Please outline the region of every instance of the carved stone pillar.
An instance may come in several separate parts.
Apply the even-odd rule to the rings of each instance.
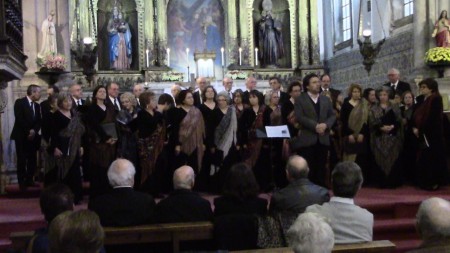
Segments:
[[[319,40],[318,25],[317,4],[317,0],[299,0],[299,26],[299,34],[298,32],[299,40],[299,63],[298,67],[302,69],[321,69],[320,60],[320,49]]]
[[[299,33],[298,31],[299,51],[299,66],[301,66],[310,65],[309,58],[309,12],[308,8],[309,4],[309,0],[299,0],[299,13],[298,17],[299,19],[298,24]]]

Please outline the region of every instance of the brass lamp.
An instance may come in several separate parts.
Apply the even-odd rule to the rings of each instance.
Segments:
[[[385,41],[385,39],[379,41],[376,45],[372,44],[371,38],[371,30],[364,30],[363,32],[364,42],[362,42],[358,37],[358,43],[360,48],[360,52],[363,58],[363,64],[365,68],[369,75],[370,74],[371,68],[374,63],[375,63],[375,59],[380,50],[382,45]]]

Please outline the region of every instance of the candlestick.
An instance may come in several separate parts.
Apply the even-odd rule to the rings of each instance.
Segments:
[[[223,67],[224,65],[224,49],[225,48],[221,47],[221,61]]]
[[[187,60],[186,58],[187,62],[188,67],[189,65],[189,48],[186,48],[186,52]]]
[[[167,50],[167,64],[170,68],[170,48],[167,48],[166,52]]]
[[[258,66],[258,48],[255,48],[255,66]]]
[[[242,48],[239,48],[239,65],[242,65]]]
[[[149,51],[150,50],[146,49],[146,66],[148,69],[149,65]]]

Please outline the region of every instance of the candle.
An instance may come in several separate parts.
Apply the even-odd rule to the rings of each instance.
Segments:
[[[149,51],[150,50],[146,49],[146,66],[148,69],[149,65]]]
[[[242,48],[239,48],[239,65],[242,65]]]
[[[166,52],[167,50],[167,64],[170,68],[170,48],[167,48]]]
[[[189,48],[186,48],[187,64],[189,67]]]
[[[255,48],[255,66],[259,65],[258,64],[258,48]]]
[[[224,65],[224,49],[225,48],[221,47],[221,61],[223,67]]]

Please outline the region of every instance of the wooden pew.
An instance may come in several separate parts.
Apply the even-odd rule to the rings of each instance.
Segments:
[[[173,252],[178,253],[180,249],[180,242],[185,241],[206,240],[213,239],[213,224],[210,222],[194,222],[190,223],[181,223],[159,224],[141,226],[125,227],[104,227],[105,237],[104,245],[140,244],[145,243],[172,242]],[[26,232],[17,232],[11,233],[10,238],[12,242],[12,248],[16,250],[26,249],[28,242],[34,234],[31,230]]]
[[[381,240],[379,241],[374,241],[365,243],[345,244],[339,245],[335,245],[332,251],[334,253],[375,253],[386,253],[393,252],[397,246],[388,240]],[[233,251],[229,253],[293,253],[293,249],[287,248],[279,248],[265,249],[255,250]]]

